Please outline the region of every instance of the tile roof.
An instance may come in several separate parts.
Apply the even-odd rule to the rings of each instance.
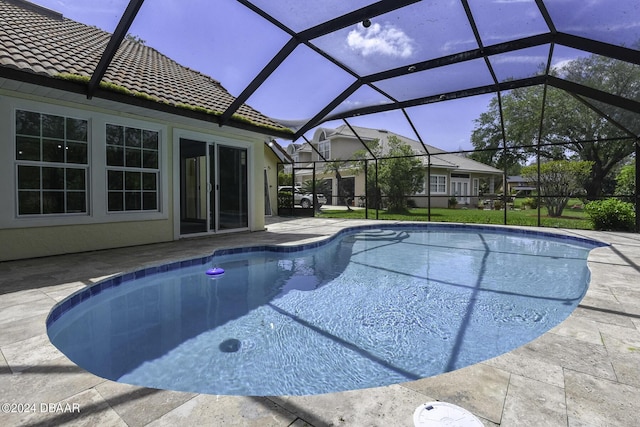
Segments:
[[[85,25],[63,17],[62,15],[23,0],[0,0],[0,66],[51,77],[63,77],[70,74],[88,79],[95,69],[110,38],[111,34],[97,28]],[[149,46],[124,39],[103,79],[103,83],[109,83],[132,93],[140,93],[147,98],[164,104],[185,108],[210,110],[220,114],[234,101],[234,97],[215,79],[181,65]],[[273,121],[247,105],[242,105],[235,116],[240,121],[286,133],[289,129]]]

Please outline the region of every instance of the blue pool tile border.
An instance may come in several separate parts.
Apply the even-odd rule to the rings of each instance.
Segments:
[[[208,264],[216,257],[239,254],[261,252],[284,253],[295,253],[317,248],[328,244],[342,236],[368,230],[391,229],[403,229],[445,231],[482,231],[500,234],[509,234],[542,237],[589,245],[594,248],[608,246],[609,244],[597,240],[576,236],[552,233],[546,231],[483,225],[447,223],[396,223],[382,224],[378,223],[345,228],[323,239],[308,243],[296,245],[263,245],[217,249],[211,255],[166,263],[161,265],[148,267],[138,270],[121,274],[98,282],[90,287],[78,291],[54,306],[47,318],[46,323],[47,329],[65,313],[84,301],[99,294],[108,289],[117,287],[127,282],[140,278],[188,267]]]

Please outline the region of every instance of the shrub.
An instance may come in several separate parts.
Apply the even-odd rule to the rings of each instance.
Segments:
[[[279,192],[278,193],[278,207],[281,208],[292,208],[294,207],[293,200],[293,193],[289,191],[281,191]]]
[[[448,199],[448,207],[453,208],[454,208],[457,206],[458,202],[457,198],[453,196]]]
[[[634,195],[636,186],[635,183],[635,158],[632,163],[622,167],[616,179],[616,183],[615,192],[618,195],[626,195],[621,200],[632,202],[634,198],[632,195]]]
[[[613,198],[608,199],[590,202],[585,205],[585,210],[590,217],[595,230],[623,231],[634,231],[635,227],[635,213],[633,203],[626,202]]]
[[[537,209],[538,207],[538,199],[533,197],[527,197],[529,198],[525,198],[522,203],[522,206],[527,207],[533,209]]]
[[[503,204],[502,200],[494,200],[494,210],[501,210],[503,206]]]

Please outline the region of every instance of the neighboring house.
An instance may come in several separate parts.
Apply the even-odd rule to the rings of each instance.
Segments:
[[[235,99],[214,79],[179,64],[150,47],[128,40],[122,42],[99,86],[91,94],[88,83],[110,39],[107,32],[65,18],[61,15],[23,0],[0,0],[0,199],[0,261],[169,241],[188,236],[232,231],[263,230],[267,195],[275,200],[277,174],[265,179],[283,158],[266,143],[274,137],[286,138],[292,131],[243,104],[224,126],[219,126],[220,115]]]
[[[459,206],[477,206],[479,202],[481,181],[485,180],[489,188],[489,192],[493,193],[495,186],[502,181],[503,171],[479,162],[437,148],[388,131],[359,127],[352,127],[356,134],[347,126],[343,125],[335,129],[318,128],[315,132],[313,138],[310,142],[317,150],[313,150],[308,144],[298,145],[296,152],[290,153],[294,160],[297,153],[305,153],[304,158],[300,155],[300,163],[296,165],[294,171],[297,181],[304,181],[310,178],[308,162],[316,162],[325,160],[353,160],[355,153],[366,151],[364,144],[377,140],[383,156],[389,151],[389,136],[395,136],[403,143],[410,146],[416,155],[420,155],[425,169],[425,184],[422,192],[416,194],[412,197],[417,207],[425,207],[429,205],[427,185],[431,184],[431,207],[447,207],[449,198],[456,197]],[[352,204],[357,205],[361,196],[365,195],[365,178],[362,168],[352,168],[345,166],[340,172],[342,184],[342,193]],[[316,178],[330,181],[330,191],[324,191],[330,204],[340,204],[338,197],[337,179],[330,173],[324,173],[325,167],[319,162],[316,166]],[[427,179],[427,170],[430,170],[430,180]],[[368,167],[375,166],[373,160]],[[429,155],[424,155],[428,151]]]
[[[292,143],[287,145],[285,149],[292,163],[293,164],[286,164],[284,166],[284,173],[292,173],[292,165],[297,164],[298,166],[305,165],[309,164],[312,160],[312,156],[313,150],[308,143]],[[299,179],[296,179],[296,185],[300,185]]]
[[[531,192],[536,191],[536,182],[528,180],[520,176],[507,176],[507,190],[509,195],[516,196],[527,196],[531,194]]]

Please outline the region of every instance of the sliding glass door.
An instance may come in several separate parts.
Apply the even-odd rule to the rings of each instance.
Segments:
[[[247,149],[221,145],[210,142],[180,138],[180,234],[184,235],[214,232],[221,230],[248,228],[248,208]]]
[[[247,149],[218,145],[219,173],[219,190],[218,194],[219,200],[219,229],[222,230],[242,228],[248,227],[248,194],[247,171]]]

